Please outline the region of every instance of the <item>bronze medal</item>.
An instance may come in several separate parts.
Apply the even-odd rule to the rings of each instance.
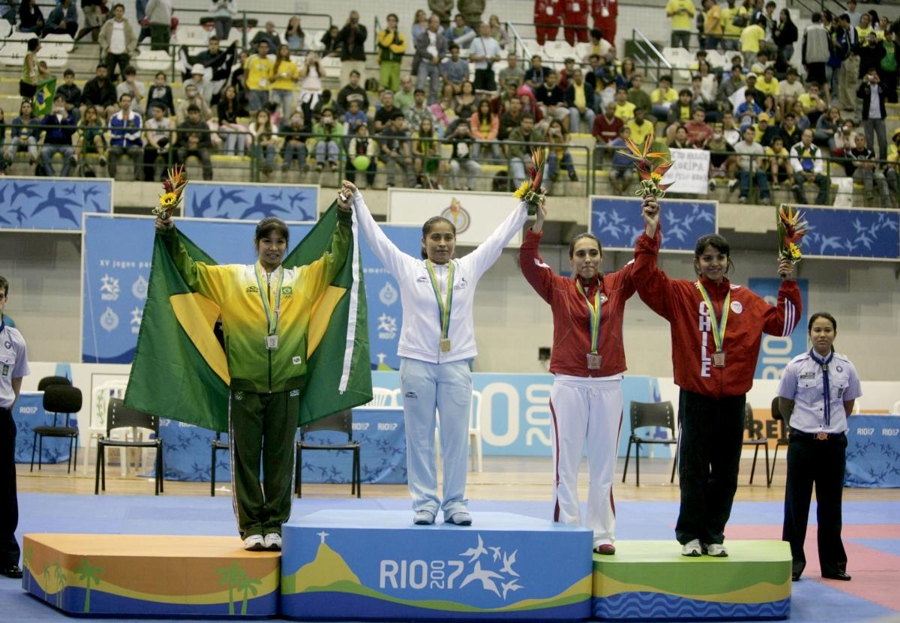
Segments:
[[[713,352],[713,366],[719,368],[725,368],[725,353],[720,351],[721,352]]]
[[[589,353],[586,355],[587,367],[590,370],[599,370],[601,366],[602,357],[598,354],[594,353]]]

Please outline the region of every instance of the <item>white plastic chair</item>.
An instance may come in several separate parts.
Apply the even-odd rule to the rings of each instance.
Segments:
[[[859,415],[861,412],[861,401],[857,398],[854,403],[854,407],[851,415]]]
[[[318,52],[322,50],[322,39],[326,33],[324,30],[315,30],[313,31],[307,31],[304,44],[307,49]]]
[[[143,72],[169,71],[172,66],[172,57],[164,50],[141,50],[141,54],[135,60],[138,69]]]
[[[0,20],[0,39],[5,40],[12,34],[13,30],[13,26],[8,21],[4,20]]]
[[[898,402],[895,402],[892,408],[890,413],[896,415],[900,415],[900,400],[896,401]]]
[[[374,407],[393,407],[397,406],[395,400],[395,392],[392,390],[380,387],[373,387],[373,399],[365,406]]]
[[[320,59],[320,64],[326,77],[333,78],[339,78],[341,71],[341,61],[339,57],[325,57]]]
[[[114,398],[124,399],[127,387],[127,379],[123,378],[104,382],[93,390],[89,421],[88,438],[84,453],[83,468],[85,473],[88,473],[88,459],[93,441],[106,434],[106,421],[109,399]],[[123,477],[125,475],[126,461],[121,461]]]
[[[43,52],[63,50],[61,51],[68,53],[74,51],[74,41],[70,36],[63,34],[47,34],[41,43],[42,51],[41,57],[43,57]]]
[[[546,42],[544,48],[544,52],[549,59],[563,62],[566,57],[577,57],[576,49],[571,46],[567,41],[563,40],[556,40],[558,41]]]
[[[470,407],[470,421],[468,435],[469,437],[470,471],[476,471],[480,474],[483,470],[483,457],[481,427],[482,393],[473,389]]]

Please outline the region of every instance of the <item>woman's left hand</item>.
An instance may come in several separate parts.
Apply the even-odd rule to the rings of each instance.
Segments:
[[[778,273],[782,280],[789,280],[793,279],[794,275],[794,267],[791,261],[787,259],[780,259],[778,267]]]

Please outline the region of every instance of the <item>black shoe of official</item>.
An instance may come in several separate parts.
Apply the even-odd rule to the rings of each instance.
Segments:
[[[851,581],[851,576],[844,571],[839,571],[834,573],[822,573],[822,577],[826,579],[830,579],[844,581]]]
[[[13,564],[2,568],[0,568],[0,575],[2,575],[12,579],[18,579],[22,578],[23,573],[21,569],[18,565]]]

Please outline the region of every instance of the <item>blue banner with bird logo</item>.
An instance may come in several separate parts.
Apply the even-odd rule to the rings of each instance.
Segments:
[[[802,239],[801,250],[804,258],[839,258],[895,261],[900,259],[900,213],[896,210],[885,210],[862,208],[837,208],[818,206],[798,206],[803,214],[803,219],[809,223],[809,233]]]
[[[0,179],[0,229],[15,229],[20,230],[82,232],[82,213],[110,213],[112,201],[112,179],[76,180],[67,179],[55,180],[42,180],[38,178],[25,178],[8,177]]]
[[[192,181],[185,189],[184,206],[184,216],[195,218],[214,218],[258,221],[268,217],[277,217],[285,221],[313,221],[317,219],[319,186],[310,185],[296,185],[223,183],[199,182]]]
[[[644,230],[644,224],[641,212],[642,199],[626,197],[592,197],[590,207],[589,231],[599,238],[605,250],[614,250],[632,251],[637,239]],[[693,253],[697,239],[704,235],[718,232],[717,202],[708,201],[675,200],[663,199],[662,231],[663,235],[661,251]]]

